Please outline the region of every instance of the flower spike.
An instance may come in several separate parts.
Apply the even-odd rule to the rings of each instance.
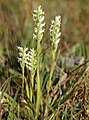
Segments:
[[[56,19],[51,21],[51,25],[49,31],[50,29],[50,34],[52,43],[53,49],[57,50],[57,46],[60,40],[60,36],[61,34],[60,30],[61,20],[61,16],[57,16],[54,18]]]
[[[45,26],[44,19],[44,11],[43,13],[42,9],[40,5],[37,10],[34,10],[33,19],[35,22],[36,26],[34,30],[33,39],[34,39],[38,40],[38,38],[40,43],[43,37],[43,34],[45,30],[44,27]]]

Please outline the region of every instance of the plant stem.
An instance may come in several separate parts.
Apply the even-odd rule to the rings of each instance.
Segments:
[[[49,94],[51,85],[51,80],[53,75],[54,67],[55,59],[55,55],[56,51],[54,50],[53,49],[52,56],[52,63],[51,67],[50,72],[49,80],[47,84],[47,98],[49,105],[50,103],[51,98]],[[46,105],[45,114],[46,118],[48,115],[48,107]]]
[[[40,81],[40,74],[39,76],[40,68],[40,52],[41,50],[40,45],[40,41],[38,39],[37,48],[37,95],[36,108],[36,112],[37,116],[38,116],[40,105],[40,99],[41,95],[40,88],[41,87],[40,84],[41,84]]]
[[[34,75],[31,75],[31,81],[30,94],[30,100],[32,103],[32,99],[33,94],[32,90],[33,92],[34,80]]]
[[[22,94],[23,96],[24,88],[24,65],[22,68]]]
[[[54,67],[55,59],[55,55],[56,51],[54,50],[53,49],[52,56],[52,63],[50,73],[49,80],[48,89],[48,93],[49,93],[51,85],[51,80],[53,75]]]

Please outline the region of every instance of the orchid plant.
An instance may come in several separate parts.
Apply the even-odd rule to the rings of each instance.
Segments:
[[[34,83],[36,83],[35,87],[36,87],[35,89],[37,90],[36,103],[36,116],[35,118],[36,120],[39,114],[40,106],[42,100],[41,99],[41,94],[42,96],[41,90],[41,86],[40,69],[40,60],[41,46],[41,42],[43,38],[43,36],[45,29],[45,24],[44,19],[45,19],[43,10],[42,9],[40,5],[35,11],[34,9],[33,18],[33,19],[35,23],[34,33],[33,36],[33,40],[35,40],[37,44],[37,48],[35,51],[34,48],[33,48],[29,50],[27,49],[29,48],[26,48],[18,47],[19,53],[18,62],[19,60],[22,70],[22,77],[23,75],[22,83],[22,87],[24,90],[24,71],[25,65],[27,69],[30,70],[31,74],[30,80],[31,86],[30,84],[30,89],[29,88],[25,87],[27,88],[27,95],[32,103],[33,101],[33,91]],[[61,16],[56,16],[54,21],[53,19],[51,22],[51,25],[49,30],[50,34],[50,38],[52,45],[51,44],[52,48],[52,63],[50,71],[49,80],[47,82],[47,91],[49,95],[49,91],[51,86],[51,81],[54,69],[55,57],[57,49],[58,44],[60,40],[60,36],[61,34],[60,30],[61,22]],[[34,82],[34,76],[36,72],[37,70],[37,74],[36,81],[38,82]],[[29,93],[29,89],[30,91],[30,95]],[[27,86],[29,85],[25,85]]]

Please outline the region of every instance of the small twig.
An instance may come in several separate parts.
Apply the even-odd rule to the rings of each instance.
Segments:
[[[71,73],[73,73],[80,68],[89,62],[89,59],[82,64],[78,66],[78,67],[71,71]]]

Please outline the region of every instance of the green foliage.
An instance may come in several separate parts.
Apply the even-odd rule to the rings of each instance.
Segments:
[[[15,120],[44,120],[56,120],[54,119],[60,120],[87,119],[89,118],[89,96],[89,92],[88,94],[89,88],[89,68],[88,64],[89,60],[87,59],[88,57],[88,51],[85,45],[85,43],[81,42],[81,44],[78,43],[69,48],[68,44],[65,43],[63,47],[59,49],[58,43],[62,41],[66,42],[62,40],[60,41],[61,30],[61,18],[60,16],[56,16],[54,20],[51,21],[50,29],[48,33],[50,35],[50,39],[46,44],[46,46],[48,42],[50,45],[49,49],[46,50],[44,46],[45,46],[44,41],[47,37],[44,33],[46,26],[44,22],[44,13],[40,5],[35,11],[34,9],[33,17],[34,22],[35,22],[33,38],[29,39],[28,34],[26,38],[26,36],[24,32],[30,29],[28,25],[29,25],[29,16],[25,21],[26,25],[21,25],[20,27],[24,26],[22,32],[23,30],[23,34],[22,35],[19,31],[20,35],[19,38],[26,41],[28,48],[25,47],[25,43],[23,41],[22,43],[23,47],[18,47],[19,54],[16,60],[18,59],[19,67],[18,65],[19,70],[18,72],[14,70],[11,68],[7,71],[8,75],[4,76],[5,82],[4,81],[2,85],[1,83],[0,92],[0,119]],[[24,3],[26,10],[28,3],[23,0],[22,3]],[[9,10],[12,14],[14,12],[14,8]],[[11,55],[8,50],[8,46],[6,46],[8,55]],[[84,3],[79,1],[78,0],[79,4],[83,4]],[[1,66],[0,71],[5,67]],[[2,5],[7,4],[2,1]],[[18,38],[18,36],[16,33],[16,38]],[[11,2],[11,5],[13,5],[13,2]],[[42,1],[43,5],[45,2]],[[16,22],[17,26],[19,25]],[[1,32],[0,32],[1,35],[3,33]],[[1,54],[3,54],[2,51]],[[66,5],[66,0],[65,3]],[[27,15],[28,17],[28,12]],[[8,32],[9,34],[9,29]],[[7,32],[6,35],[7,37]]]

